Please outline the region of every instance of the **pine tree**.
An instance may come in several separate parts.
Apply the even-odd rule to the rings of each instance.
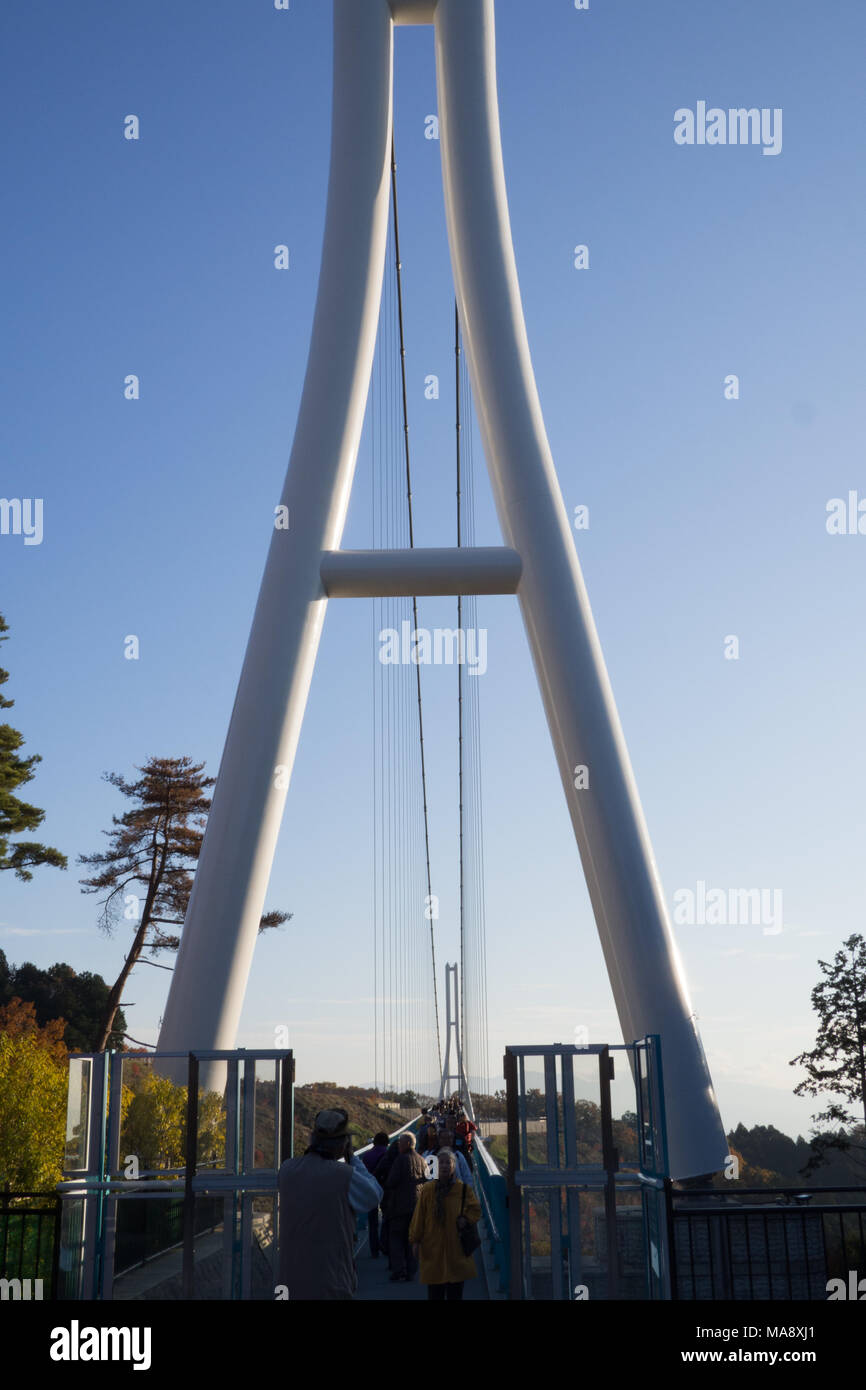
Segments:
[[[170,929],[182,927],[211,802],[205,793],[216,780],[203,775],[205,765],[188,758],[170,759],[153,757],[139,770],[141,777],[133,783],[116,773],[104,773],[105,779],[135,804],[121,816],[113,816],[113,829],[105,832],[112,844],[106,852],[80,856],[78,862],[98,870],[92,877],[81,880],[84,893],[105,893],[98,925],[110,936],[121,919],[135,923],[133,941],[117,980],[109,992],[96,1050],[105,1050],[129,975],[146,950],[152,955],[164,950],[177,950],[181,937]],[[261,918],[260,931],[287,921],[292,914],[272,910]]]
[[[32,878],[31,868],[45,864],[66,869],[68,859],[56,849],[34,841],[21,841],[10,847],[8,836],[37,829],[44,819],[45,812],[19,799],[14,794],[15,790],[33,778],[35,766],[42,760],[36,753],[27,758],[20,757],[18,752],[24,742],[20,733],[8,724],[1,724],[0,729],[0,870],[12,869],[18,879],[29,882]],[[0,614],[0,642],[7,640],[8,626]],[[0,709],[10,709],[15,702],[0,694]],[[8,680],[8,672],[0,667],[0,687]]]
[[[839,1129],[815,1133],[812,1142],[815,1154],[804,1171],[810,1173],[824,1162],[830,1149],[849,1153],[856,1162],[866,1151],[866,1147],[854,1142],[849,1131],[859,1130],[866,1139],[866,941],[861,935],[851,935],[836,954],[832,964],[818,960],[825,978],[812,990],[811,1003],[820,1020],[815,1047],[793,1059],[789,1064],[805,1066],[808,1077],[794,1088],[794,1094],[816,1096],[825,1092],[840,1097],[848,1105],[835,1101],[814,1118],[816,1124],[835,1124]],[[850,1108],[855,1103],[863,1111],[863,1124]]]

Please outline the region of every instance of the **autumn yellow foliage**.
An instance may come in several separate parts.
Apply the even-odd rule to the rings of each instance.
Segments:
[[[0,1185],[8,1184],[13,1192],[51,1191],[62,1176],[67,1098],[68,1054],[62,1040],[66,1025],[64,1020],[54,1020],[42,1027],[37,1024],[34,1005],[16,998],[0,1009]]]
[[[186,1154],[187,1087],[151,1072],[139,1079],[135,1090],[124,1085],[122,1095],[121,1151],[123,1155],[135,1154],[143,1171],[184,1167]],[[225,1162],[225,1119],[222,1096],[214,1092],[200,1092],[198,1118],[199,1162],[208,1161],[219,1168]]]

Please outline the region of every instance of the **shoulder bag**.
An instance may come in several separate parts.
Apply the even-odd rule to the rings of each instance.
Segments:
[[[466,1196],[466,1184],[464,1183],[462,1192],[460,1212],[457,1218],[457,1227],[461,1246],[465,1255],[471,1256],[475,1250],[481,1246],[481,1240],[477,1230],[477,1223],[465,1217],[464,1213]]]

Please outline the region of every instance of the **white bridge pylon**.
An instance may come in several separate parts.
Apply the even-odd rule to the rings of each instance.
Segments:
[[[274,530],[159,1039],[160,1050],[233,1048],[285,800],[329,596],[471,592],[517,593],[625,1042],[660,1033],[673,1176],[708,1173],[723,1166],[727,1147],[600,646],[545,431],[525,328],[510,230],[498,115],[493,0],[334,0],[334,76],[331,161],[323,254],[309,358],[290,462],[280,501],[288,509],[289,529]],[[371,378],[386,252],[393,108],[393,31],[395,23],[434,24],[444,194],[453,276],[482,439],[505,547],[471,551],[339,552]]]
[[[455,1090],[461,1096],[464,1108],[473,1123],[475,1119],[471,1093],[464,1067],[460,1025],[460,993],[458,977],[458,965],[446,964],[445,971],[446,999],[446,1048],[440,1087],[439,1100],[452,1096],[452,1082],[456,1083]],[[452,1065],[452,1039],[454,1047],[454,1061]]]

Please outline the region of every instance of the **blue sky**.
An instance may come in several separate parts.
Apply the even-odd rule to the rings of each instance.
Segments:
[[[566,506],[591,509],[578,547],[669,905],[682,887],[782,889],[785,927],[681,925],[676,930],[726,1126],[762,1122],[805,1133],[815,1104],[792,1097],[790,1058],[813,1042],[816,965],[863,925],[864,536],[827,534],[827,501],[866,489],[864,464],[863,53],[866,11],[852,0],[819,10],[802,0],[704,5],[593,0],[587,13],[562,0],[497,2],[499,92],[512,227],[535,371]],[[192,756],[218,766],[303,382],[318,272],[328,165],[332,15],[325,1],[149,5],[6,6],[3,101],[7,331],[3,336],[2,496],[44,499],[43,544],[0,535],[0,608],[9,623],[10,719],[44,760],[27,794],[47,811],[42,838],[70,855],[71,869],[2,885],[0,944],[9,957],[117,974],[124,944],[96,932],[94,900],[79,894],[75,855],[95,850],[120,803],[101,771],[131,772],[151,754]],[[289,927],[258,944],[239,1043],[272,1046],[275,1026],[287,1023],[300,1077],[370,1083],[370,721],[374,654],[368,604],[331,604],[267,899],[295,912]],[[617,1020],[515,603],[480,599],[478,621],[488,629],[488,670],[480,682],[483,736],[491,1057],[515,1041],[619,1041]],[[396,129],[418,544],[453,541],[452,286],[442,203],[439,145],[423,136],[436,102],[431,31],[401,28],[396,34]],[[454,671],[423,668],[431,771],[431,826],[440,962],[456,958]],[[783,109],[783,150],[676,145],[673,113],[698,104]],[[139,967],[128,992],[130,1032],[155,1041],[167,975]],[[365,436],[344,545],[371,544],[369,437]],[[479,476],[478,543],[500,541],[486,480]],[[425,601],[422,625],[454,625],[450,603]],[[140,116],[141,139],[122,138],[126,114]],[[423,398],[429,372],[444,381],[439,401]],[[141,399],[124,400],[126,374],[140,376]],[[290,246],[290,270],[273,268],[277,243]],[[124,660],[125,635],[140,637],[140,660]],[[589,246],[590,268],[574,270],[574,245]],[[740,377],[739,400],[723,395],[728,373]],[[727,636],[739,637],[739,660],[724,659]]]

